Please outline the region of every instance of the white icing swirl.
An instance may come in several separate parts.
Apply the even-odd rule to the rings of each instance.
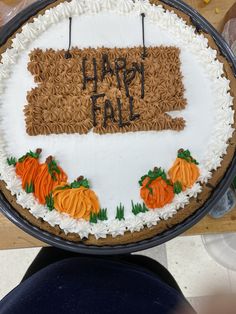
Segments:
[[[102,8],[106,10],[113,10],[116,6],[116,0],[103,0],[102,3]]]
[[[80,220],[78,221],[77,222],[76,230],[75,232],[79,235],[81,239],[86,238],[88,238],[88,236],[91,232],[91,227],[90,223],[84,220]]]
[[[101,222],[93,224],[92,225],[92,233],[95,237],[97,239],[102,238],[106,238],[108,231],[108,227],[106,223],[101,221]]]
[[[148,211],[150,212],[143,213],[138,216],[141,217],[144,224],[145,225],[149,228],[157,224],[158,221],[160,220],[158,212],[156,212],[152,210]]]
[[[118,0],[118,4],[117,7],[119,12],[125,14],[126,14],[132,11],[132,10],[134,6],[134,2],[131,0]]]
[[[8,78],[10,72],[8,68],[5,64],[5,63],[2,59],[2,62],[4,62],[4,64],[0,64],[0,81]]]
[[[199,183],[195,183],[191,188],[186,190],[186,194],[191,198],[192,197],[196,198],[199,193],[201,193],[202,189],[202,187]]]
[[[26,38],[29,38],[27,39],[31,40],[35,39],[38,35],[38,30],[34,25],[33,23],[29,23],[25,24],[22,28],[22,32]]]
[[[151,7],[151,3],[150,5],[149,1],[145,0],[136,0],[134,6],[134,11],[138,13],[139,14],[143,13],[147,13],[148,9]]]
[[[184,206],[188,204],[189,204],[189,199],[186,193],[187,192],[184,192],[177,194],[174,199],[173,202],[175,204],[175,208],[178,209],[186,207]]]
[[[97,13],[101,10],[102,6],[101,5],[101,1],[99,0],[87,0],[86,3],[88,10],[88,12],[93,14]]]
[[[35,204],[35,205],[31,207],[29,211],[30,211],[31,214],[37,218],[43,218],[45,221],[45,216],[48,210],[43,206],[39,204]]]
[[[22,33],[17,33],[13,39],[12,40],[12,47],[16,49],[18,51],[23,51],[26,47],[26,43],[30,40]]]
[[[55,210],[51,210],[53,211],[49,211],[45,214],[44,219],[53,227],[57,226],[55,225],[60,225],[60,224],[62,220],[61,214],[57,211]]]
[[[61,15],[59,10],[57,9],[48,9],[50,10],[46,10],[45,15],[46,17],[47,15],[49,23],[53,24],[58,23],[61,19]]]
[[[121,236],[124,235],[124,234],[126,230],[125,221],[123,220],[113,219],[115,220],[110,221],[109,226],[109,233],[113,236],[111,237],[115,237],[121,235]]]
[[[71,4],[73,8],[73,15],[78,15],[76,16],[83,14],[85,11],[85,4],[83,0],[72,0],[71,3]]]
[[[62,219],[59,224],[61,229],[65,231],[66,234],[71,233],[72,233],[76,232],[77,222],[76,220],[66,215],[63,215]]]
[[[131,232],[139,231],[143,229],[144,228],[142,219],[138,216],[134,216],[136,217],[129,218],[125,220],[126,228]]]
[[[73,9],[71,3],[66,2],[59,4],[56,8],[57,12],[58,10],[59,15],[62,19],[65,18],[66,18],[70,17],[73,12]]]
[[[1,61],[3,64],[1,65],[2,69],[2,70],[0,73],[2,72],[6,77],[9,73],[10,72],[6,70],[7,65],[14,64],[16,60],[17,56],[17,52],[13,49],[6,49],[6,51],[0,56],[2,57]],[[19,39],[19,36],[18,37]]]

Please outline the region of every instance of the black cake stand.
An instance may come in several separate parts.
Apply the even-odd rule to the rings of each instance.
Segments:
[[[152,238],[135,243],[122,245],[110,246],[88,246],[84,244],[67,241],[55,236],[32,225],[20,216],[7,200],[4,196],[2,192],[0,192],[0,210],[5,216],[24,231],[46,243],[63,249],[86,254],[108,255],[115,254],[122,254],[147,249],[159,245],[172,239],[184,232],[202,219],[216,204],[224,194],[231,183],[236,173],[236,153],[223,178],[205,204],[192,215],[181,223]],[[162,2],[183,12],[189,16],[198,30],[202,30],[212,36],[219,48],[221,53],[229,62],[232,66],[235,77],[236,75],[236,59],[233,53],[227,44],[221,36],[207,20],[202,17],[199,13],[181,1],[179,0],[162,0]],[[55,1],[56,0],[41,0],[33,4],[21,12],[0,30],[0,46],[4,44],[11,35],[25,22],[33,15]]]

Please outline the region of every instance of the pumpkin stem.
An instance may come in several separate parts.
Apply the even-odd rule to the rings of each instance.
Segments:
[[[48,164],[48,165],[53,161],[53,157],[52,156],[48,156],[46,159],[46,164]]]
[[[184,153],[184,149],[182,148],[178,150],[178,154]]]
[[[78,182],[82,181],[83,179],[84,181],[84,176],[80,175],[82,176],[80,176],[75,180]]]
[[[36,150],[36,154],[39,156],[41,154],[42,150],[41,148],[37,148]]]

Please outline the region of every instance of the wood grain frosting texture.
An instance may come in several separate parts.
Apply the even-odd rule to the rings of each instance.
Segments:
[[[185,123],[183,118],[172,118],[167,112],[184,109],[187,101],[184,97],[184,89],[180,67],[179,50],[174,47],[150,47],[146,49],[147,56],[143,60],[141,53],[142,47],[135,48],[101,48],[97,49],[89,48],[83,50],[77,49],[70,50],[71,58],[65,59],[65,51],[58,51],[50,50],[44,51],[37,49],[31,53],[28,68],[38,86],[30,91],[27,96],[27,104],[25,108],[26,126],[28,135],[71,133],[87,134],[90,130],[100,134],[122,132],[160,130],[170,129],[179,131],[184,128]],[[106,101],[109,101],[109,111],[106,116]],[[91,106],[97,109],[92,112]]]
[[[17,61],[18,56],[27,48],[28,43],[32,42],[43,32],[50,30],[49,26],[56,24],[72,15],[98,14],[104,10],[108,12],[116,12],[122,15],[139,15],[144,12],[151,23],[158,24],[161,30],[165,31],[178,39],[183,45],[187,45],[192,54],[198,55],[200,63],[204,64],[206,68],[206,76],[214,83],[211,92],[216,96],[214,123],[214,129],[212,129],[212,138],[208,141],[209,145],[204,149],[205,153],[200,159],[200,176],[198,181],[192,188],[185,191],[176,196],[173,203],[161,209],[140,214],[136,216],[128,215],[127,219],[120,221],[111,217],[107,222],[100,222],[95,224],[84,221],[77,221],[55,211],[49,212],[45,207],[38,204],[31,194],[27,194],[22,190],[20,180],[16,177],[13,167],[7,165],[6,159],[9,155],[7,148],[7,133],[5,129],[1,145],[0,167],[2,183],[1,187],[4,194],[18,212],[33,224],[42,229],[72,241],[82,241],[87,244],[104,245],[108,244],[112,245],[135,242],[151,237],[181,222],[202,206],[224,174],[230,163],[235,151],[235,135],[234,131],[235,123],[234,112],[232,108],[234,99],[235,81],[232,71],[226,60],[221,56],[212,38],[205,34],[196,32],[186,15],[165,5],[161,6],[152,6],[146,1],[137,1],[133,2],[123,0],[109,6],[104,7],[104,2],[98,1],[86,1],[85,6],[79,1],[68,2],[58,1],[49,7],[56,7],[52,10],[44,10],[30,20],[34,24],[26,23],[21,30],[14,35],[1,50],[3,54],[0,66],[0,79],[6,80],[11,74]],[[146,169],[150,168],[155,165],[146,165]],[[183,101],[183,108],[188,106]],[[183,112],[178,112],[180,117]],[[171,158],[174,162],[175,155]],[[156,1],[155,4],[163,4]],[[60,6],[56,5],[61,2]],[[193,88],[197,90],[197,86]]]

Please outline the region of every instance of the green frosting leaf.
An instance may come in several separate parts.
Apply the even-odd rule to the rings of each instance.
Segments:
[[[173,188],[174,186],[174,193],[177,194],[181,193],[182,191],[182,184],[178,181],[175,182]]]
[[[82,186],[86,188],[90,188],[90,186],[88,181],[85,177],[85,180],[84,178],[78,181],[76,180],[72,183],[71,183],[70,187],[73,188],[78,188]]]
[[[199,164],[191,155],[191,154],[189,150],[185,150],[181,149],[178,152],[178,158],[180,158],[186,160],[188,162],[193,163],[197,165]]]
[[[54,200],[51,192],[47,197],[46,195],[46,204],[50,212],[51,211],[54,209]]]
[[[90,222],[93,223],[97,223],[98,221],[99,220],[104,221],[108,219],[107,216],[107,209],[100,209],[99,213],[98,214],[94,213],[91,213],[90,216]]]
[[[154,170],[149,170],[148,174],[143,176],[139,182],[140,186],[144,185],[143,184],[143,181],[147,178],[149,178],[149,180],[145,187],[146,187],[152,195],[153,192],[151,187],[150,189],[150,184],[156,179],[159,177],[160,177],[169,185],[171,184],[169,180],[168,181],[167,176],[165,172],[162,168],[154,168]]]
[[[148,211],[148,210],[144,203],[142,204],[139,203],[135,204],[134,205],[133,201],[131,201],[132,207],[132,211],[134,215],[136,215],[140,213],[144,213]]]
[[[72,187],[69,185],[65,185],[63,186],[59,186],[54,189],[56,190],[64,190],[69,189]]]
[[[29,183],[26,184],[25,189],[26,193],[33,193],[34,191],[34,185],[32,181],[31,183],[27,184]]]
[[[11,158],[7,158],[7,162],[9,166],[13,165],[14,167],[16,165],[17,161],[15,157],[9,157]]]
[[[97,215],[98,220],[104,221],[108,219],[107,216],[107,209],[105,208],[106,209],[101,209]]]
[[[116,215],[116,219],[120,220],[124,220],[124,206],[120,203],[119,207],[118,205],[117,208]]]
[[[37,159],[39,158],[41,151],[42,150],[38,150],[35,152],[30,151],[28,152],[20,158],[19,157],[18,162],[22,162],[24,161],[26,157],[31,157]]]
[[[97,216],[98,215],[94,213],[90,213],[90,223],[97,223],[98,219]]]

